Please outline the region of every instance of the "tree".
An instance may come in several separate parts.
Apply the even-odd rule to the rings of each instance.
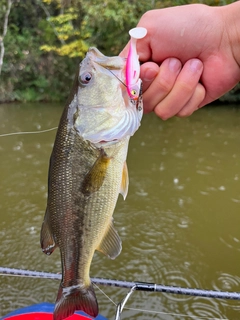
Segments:
[[[41,46],[41,50],[48,52],[54,52],[59,55],[73,57],[83,57],[89,46],[95,46],[104,53],[109,55],[114,54],[118,54],[125,44],[129,37],[128,30],[135,26],[140,16],[146,11],[153,8],[150,2],[143,0],[124,0],[120,1],[112,0],[87,0],[89,1],[81,0],[64,1],[58,0],[42,0],[47,7],[55,8],[48,20],[54,27],[56,39]]]
[[[196,2],[191,0],[82,0],[0,0],[0,72],[1,76],[0,87],[0,102],[17,100],[24,101],[57,101],[66,99],[68,95],[78,65],[90,46],[95,46],[103,53],[110,56],[118,54],[129,39],[128,30],[135,26],[143,13],[150,9]],[[220,5],[231,2],[233,0],[207,0],[203,3],[214,5]],[[239,92],[235,91],[233,96],[239,98]],[[197,2],[204,2],[199,0]]]
[[[5,52],[4,39],[7,33],[8,27],[8,20],[12,4],[12,0],[6,0],[8,1],[1,0],[2,4],[1,3],[3,10],[3,19],[2,34],[0,37],[0,76],[1,74],[2,69],[4,54]]]

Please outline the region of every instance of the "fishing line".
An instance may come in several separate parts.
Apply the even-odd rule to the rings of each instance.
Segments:
[[[115,73],[113,72],[108,68],[106,68],[111,74],[119,80],[119,82],[123,84],[123,86],[127,87],[125,83],[119,78],[118,79],[117,75],[113,74]]]
[[[226,299],[240,300],[240,293],[236,292],[225,292],[212,290],[208,290],[187,288],[160,285],[151,283],[133,282],[100,278],[91,278],[91,280],[101,293],[109,299],[113,303],[115,307],[119,305],[114,302],[106,293],[97,286],[100,285],[111,286],[125,288],[129,288],[131,293],[134,291],[163,292],[168,293],[185,294],[195,296]],[[47,279],[57,280],[61,280],[61,274],[57,273],[54,273],[35,271],[3,267],[0,267],[0,275],[7,276],[12,276],[27,277]],[[139,311],[149,313],[153,313],[167,315],[186,317],[194,319],[220,320],[222,318],[216,318],[202,317],[182,314],[168,313],[165,312],[125,307],[124,309],[135,311]],[[129,298],[131,294],[127,293],[126,297]],[[124,306],[128,299],[123,300]]]
[[[199,319],[216,320],[229,320],[226,318],[209,318],[208,316],[204,317],[200,316],[195,316],[184,314],[171,313],[158,311],[148,310],[143,309],[131,308],[125,307],[124,309],[135,311],[139,311],[149,313],[159,314],[164,315],[177,316],[195,319]]]
[[[0,137],[4,137],[8,136],[19,135],[34,134],[36,134],[48,132],[52,131],[57,129],[59,127],[54,127],[52,128],[38,131],[22,132],[16,132],[10,133],[0,134]]]
[[[102,289],[99,288],[101,287],[97,286],[94,282],[93,285],[107,298],[113,305],[114,303],[115,308],[117,305]]]
[[[149,313],[165,315],[176,316],[184,317],[194,319],[202,319],[215,320],[219,320],[223,319],[228,320],[227,318],[210,318],[207,316],[195,316],[184,314],[174,313],[159,311],[144,309],[127,307],[126,308],[124,304],[124,310],[126,310]],[[116,307],[120,304],[117,304],[101,289],[95,284],[93,285]],[[113,320],[117,320],[120,319],[118,314],[117,314],[115,319]],[[123,311],[122,309],[121,312]]]

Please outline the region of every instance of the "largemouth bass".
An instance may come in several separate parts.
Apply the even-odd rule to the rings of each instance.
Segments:
[[[60,248],[62,267],[62,279],[56,301],[54,312],[54,320],[61,320],[73,314],[75,310],[82,310],[91,316],[96,317],[98,313],[98,303],[90,280],[89,271],[94,253],[97,249],[112,259],[119,255],[122,247],[120,238],[113,225],[112,217],[119,193],[126,197],[128,189],[128,173],[126,163],[127,152],[129,139],[139,127],[142,114],[141,96],[136,102],[128,96],[125,81],[125,74],[126,60],[120,57],[106,57],[95,48],[90,48],[86,56],[81,63],[74,83],[72,95],[63,112],[58,129],[49,165],[48,191],[47,207],[41,231],[41,246],[44,253],[51,254],[56,247]]]

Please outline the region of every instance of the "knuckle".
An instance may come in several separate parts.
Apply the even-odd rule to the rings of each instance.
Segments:
[[[164,77],[159,77],[156,81],[157,83],[156,84],[159,89],[162,92],[166,94],[170,92],[172,89],[173,85],[173,81],[171,79]]]
[[[153,10],[149,10],[145,12],[142,16],[139,22],[140,26],[142,23],[143,25],[145,21],[147,22],[152,20],[152,14]]]
[[[180,82],[179,83],[179,88],[181,92],[186,92],[188,94],[194,91],[196,87],[196,84],[192,82],[182,81]]]

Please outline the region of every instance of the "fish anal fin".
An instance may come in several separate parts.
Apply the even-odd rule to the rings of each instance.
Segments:
[[[121,193],[124,199],[124,201],[126,197],[128,192],[129,181],[128,170],[126,161],[125,160],[123,167],[122,177],[120,193]]]
[[[111,159],[112,158],[107,156],[107,155],[103,149],[100,149],[100,154],[90,170],[86,175],[83,182],[81,187],[82,193],[86,194],[90,194],[99,190],[103,183],[106,175],[107,169],[109,165]]]
[[[41,231],[40,241],[42,250],[45,254],[49,255],[55,250],[56,246],[54,239],[54,238],[51,231],[49,227],[48,221],[45,219],[43,222],[42,226]]]
[[[113,219],[110,223],[108,228],[100,244],[97,249],[97,250],[101,252],[107,256],[112,259],[115,259],[120,253],[122,249],[122,243],[120,238],[118,234],[113,225]]]
[[[77,310],[83,311],[90,316],[95,317],[98,315],[98,305],[94,290],[91,283],[88,287],[84,287],[81,285],[77,285],[64,288],[62,287],[61,283],[59,289],[54,311],[53,318],[55,320],[62,320],[70,316]]]

